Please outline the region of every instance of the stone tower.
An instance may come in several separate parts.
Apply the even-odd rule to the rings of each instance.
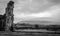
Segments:
[[[13,1],[9,1],[9,3],[7,5],[5,15],[6,13],[6,29],[4,30],[7,30],[5,31],[10,30],[9,28],[12,26],[14,18],[13,11],[14,6],[14,2]]]

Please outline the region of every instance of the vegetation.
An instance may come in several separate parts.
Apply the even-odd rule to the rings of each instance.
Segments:
[[[15,28],[18,29],[43,29],[51,31],[60,31],[60,25],[43,25],[33,24],[35,25],[31,24],[21,23],[22,24],[18,23],[16,25],[15,23]],[[21,26],[21,27],[20,28],[20,26]]]

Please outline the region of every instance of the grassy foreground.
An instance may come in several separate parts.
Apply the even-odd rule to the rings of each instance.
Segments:
[[[22,32],[24,33],[20,32],[0,32],[0,36],[60,36],[60,34],[56,34],[44,33],[26,33]]]

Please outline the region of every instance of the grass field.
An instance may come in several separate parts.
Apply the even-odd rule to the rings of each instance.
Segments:
[[[0,36],[60,36],[60,34],[56,34],[46,33],[26,33],[22,32],[24,33],[18,32],[7,32],[9,33],[5,32],[0,32]]]

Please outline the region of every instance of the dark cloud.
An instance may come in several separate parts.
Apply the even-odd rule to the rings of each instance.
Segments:
[[[15,6],[16,6],[15,8],[17,9],[15,11],[21,12],[20,13],[38,13],[44,11],[50,8],[49,7],[51,7],[54,4],[46,3],[47,1],[44,1],[44,0],[34,0],[32,1],[31,5],[29,4],[29,2],[27,4],[23,4],[19,2],[20,0],[18,2],[17,1]],[[22,9],[20,9],[21,4],[25,6],[22,7]],[[24,2],[24,1],[21,1]],[[26,2],[25,2],[26,3]],[[46,3],[46,4],[45,4]],[[18,7],[17,6],[18,6]],[[17,7],[17,8],[16,7]],[[31,8],[30,8],[31,7]]]
[[[46,0],[48,1],[55,4],[60,4],[60,0]]]
[[[55,6],[56,4],[60,3],[60,1],[58,0],[56,1],[56,0],[33,0],[31,6],[27,0],[19,0],[14,2],[16,2],[16,5],[15,6],[16,6],[16,8],[15,8],[16,10],[14,10],[20,12],[20,13],[39,13],[39,12],[42,12],[49,9],[50,7]],[[25,1],[25,3],[24,4],[20,3],[22,1],[23,2]],[[22,6],[22,8],[20,9],[21,4],[25,6]],[[26,3],[26,1],[28,2],[27,4],[25,4]],[[32,7],[30,8],[30,6]],[[19,1],[20,1],[20,2]],[[46,3],[46,4],[45,4]],[[18,6],[18,7],[17,7]]]

